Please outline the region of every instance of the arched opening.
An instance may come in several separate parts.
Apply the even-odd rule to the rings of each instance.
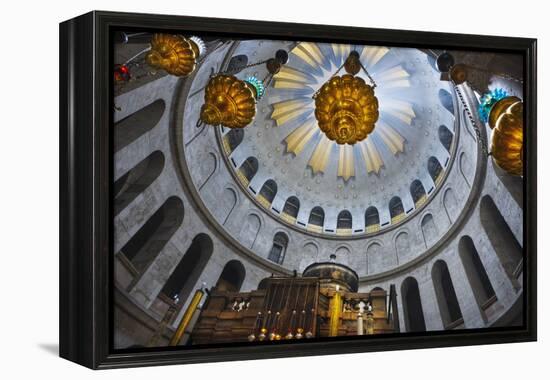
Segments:
[[[317,206],[311,210],[308,222],[308,230],[314,231],[317,232],[322,232],[324,224],[325,215],[324,211],[321,207]]]
[[[428,166],[427,164],[429,174],[436,185],[439,185],[440,183],[443,178],[443,169],[437,158],[436,158],[432,156],[428,160]]]
[[[420,295],[417,281],[412,277],[407,277],[403,282],[401,286],[401,290],[403,307],[405,326],[407,332],[413,332],[426,331],[426,327]]]
[[[376,207],[372,206],[370,206],[365,212],[365,230],[367,233],[371,233],[379,231],[380,227],[380,220],[378,211]]]
[[[244,138],[244,129],[231,129],[223,138],[223,147],[227,154],[232,153],[242,142]]]
[[[270,179],[265,182],[260,191],[258,197],[259,202],[265,207],[268,208],[270,207],[277,193],[277,185],[275,181]]]
[[[439,98],[440,101],[443,107],[449,112],[454,115],[454,108],[453,103],[452,96],[449,91],[448,91],[444,89],[440,89],[438,94]]]
[[[114,216],[118,215],[122,210],[128,206],[131,202],[157,179],[163,170],[165,161],[164,154],[160,151],[155,151],[136,165],[117,180],[114,184],[114,192],[115,196],[114,203]]]
[[[426,192],[422,183],[420,180],[416,179],[411,183],[410,188],[410,193],[411,195],[416,208],[418,208],[423,205],[426,201],[427,197]]]
[[[216,289],[219,291],[237,292],[240,291],[243,282],[246,274],[246,270],[241,262],[237,260],[230,260],[224,267],[222,271],[216,284]]]
[[[258,170],[258,160],[254,157],[248,157],[242,164],[238,170],[237,174],[240,180],[243,184],[248,185],[249,183],[256,174]]]
[[[287,199],[283,208],[283,216],[288,222],[293,223],[296,221],[300,207],[300,203],[297,197],[293,196],[292,196]]]
[[[269,260],[278,264],[282,264],[284,260],[285,255],[288,243],[288,238],[286,234],[282,232],[275,233],[273,240],[273,244],[268,257]]]
[[[389,205],[389,209],[391,221],[392,225],[393,224],[397,223],[403,219],[405,215],[403,204],[400,198],[396,196],[390,200]]]
[[[467,278],[474,295],[477,304],[481,311],[485,312],[489,307],[496,302],[497,298],[493,287],[476,249],[472,239],[468,236],[464,236],[460,239],[458,247],[460,258],[466,273]]]
[[[437,300],[443,323],[445,329],[452,329],[457,327],[463,323],[463,318],[456,294],[448,268],[447,264],[442,260],[439,260],[433,265],[431,273]]]
[[[452,142],[453,136],[452,132],[444,125],[440,125],[438,132],[439,139],[442,144],[450,154]]]
[[[213,247],[213,243],[211,239],[208,235],[201,233],[194,238],[190,246],[164,285],[161,291],[161,295],[181,306],[183,305],[190,294],[212,255]]]
[[[182,223],[184,216],[184,211],[183,202],[179,198],[174,196],[167,199],[165,203],[152,215],[124,246],[119,252],[129,261],[135,270],[136,274],[141,273],[152,263]]]
[[[516,239],[514,234],[492,199],[489,195],[485,195],[481,200],[480,207],[480,217],[481,223],[501,263],[515,287],[519,286],[517,279],[522,271],[522,264],[523,260],[522,253],[522,248],[520,244]]]
[[[165,102],[161,99],[159,99],[130,115],[115,123],[114,132],[114,151],[117,152],[136,140],[157,125],[163,115],[165,108]]]
[[[351,234],[352,226],[352,217],[351,213],[347,210],[343,210],[338,214],[337,221],[337,234],[344,235],[346,235]]]

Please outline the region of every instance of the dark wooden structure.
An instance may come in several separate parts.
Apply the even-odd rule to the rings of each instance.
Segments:
[[[301,277],[270,277],[261,281],[257,290],[244,293],[212,289],[191,332],[190,344],[202,344],[273,340],[308,339],[317,337],[344,336],[390,333],[399,331],[397,304],[393,286],[389,292],[378,287],[368,293],[357,293],[358,278],[356,273],[348,267],[337,263],[328,262],[314,264],[307,268]]]

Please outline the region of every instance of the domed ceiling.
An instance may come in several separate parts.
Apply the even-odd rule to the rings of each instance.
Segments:
[[[251,198],[263,206],[269,214],[294,227],[328,236],[347,235],[362,235],[400,224],[428,201],[441,182],[452,157],[454,138],[454,108],[449,83],[440,80],[440,75],[428,54],[418,49],[304,42],[260,41],[242,41],[232,53],[231,57],[246,56],[249,63],[271,58],[277,49],[289,50],[289,60],[273,78],[257,105],[258,112],[253,123],[239,131],[238,144],[231,146],[229,140],[235,139],[235,130],[219,127],[218,137],[227,157],[226,162]],[[332,76],[345,74],[341,66],[352,51],[359,53],[360,61],[376,83],[375,93],[379,106],[379,117],[372,132],[367,138],[352,145],[338,143],[329,139],[319,127],[315,115],[315,94]],[[253,75],[261,79],[268,75],[265,65],[243,68],[236,76],[243,78]],[[377,227],[369,228],[365,220],[366,209],[373,210],[378,214],[379,222]],[[245,178],[240,171],[243,166],[249,164],[252,156],[257,167],[252,178]],[[321,226],[314,226],[310,221],[312,211],[319,210],[325,215]],[[272,198],[267,201],[261,195],[265,185]],[[344,210],[345,229],[338,226],[338,220]],[[289,197],[295,212],[285,213]],[[363,70],[356,75],[369,83],[369,78]],[[401,212],[395,213],[395,204],[401,202]]]

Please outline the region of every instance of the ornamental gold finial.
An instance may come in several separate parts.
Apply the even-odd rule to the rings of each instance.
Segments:
[[[262,88],[255,86],[254,80],[250,78],[245,81],[239,79],[232,75],[227,75],[221,74],[211,78],[205,90],[204,104],[201,108],[200,119],[204,123],[216,126],[219,125],[230,128],[242,128],[249,124],[254,118],[256,111],[256,98],[261,95]]]
[[[339,144],[354,144],[365,139],[374,129],[375,124],[379,117],[378,106],[378,101],[374,94],[374,87],[367,84],[362,78],[347,74],[341,76],[334,76],[322,86],[315,99],[315,114],[319,127],[329,139],[335,141]]]
[[[492,129],[491,144],[491,154],[496,165],[511,175],[521,176],[523,173],[523,102],[518,97],[510,96],[502,99],[495,103],[489,114],[489,124]]]
[[[204,49],[204,45],[200,39],[193,37],[189,39],[182,36],[176,35],[158,33],[153,35],[151,42],[151,49],[145,57],[146,62],[153,67],[164,70],[170,74],[177,76],[184,77],[192,73],[195,69],[199,56]]]

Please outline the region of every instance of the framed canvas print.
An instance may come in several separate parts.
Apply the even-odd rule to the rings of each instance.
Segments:
[[[136,366],[528,341],[536,339],[536,43],[533,39],[154,15],[92,12],[60,24],[61,251],[60,256],[60,356],[92,368]]]

